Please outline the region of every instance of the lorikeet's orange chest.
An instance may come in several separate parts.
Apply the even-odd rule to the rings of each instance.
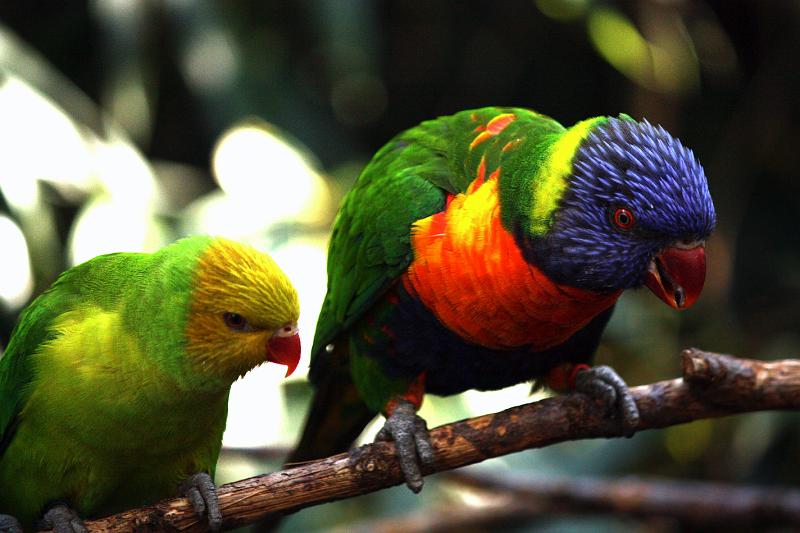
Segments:
[[[525,260],[513,237],[501,224],[498,191],[499,169],[484,180],[485,169],[480,168],[476,179],[465,194],[460,194],[449,199],[446,210],[416,222],[412,227],[411,240],[415,258],[401,280],[409,293],[418,297],[440,322],[469,342],[496,349],[509,349],[529,346],[532,351],[541,351],[561,344],[616,301],[621,291],[601,294],[556,284],[538,269]]]

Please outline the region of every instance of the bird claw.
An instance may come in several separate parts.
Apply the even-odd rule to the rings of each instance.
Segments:
[[[638,408],[626,383],[610,366],[600,365],[576,373],[575,382],[575,390],[591,397],[599,399],[605,403],[607,409],[620,419],[624,435],[629,438],[634,434],[640,419]]]
[[[40,530],[51,530],[55,533],[87,533],[87,530],[78,514],[73,510],[64,504],[58,504],[49,508],[44,514],[38,525]]]
[[[201,517],[207,513],[209,528],[212,531],[220,531],[222,523],[222,516],[214,483],[209,474],[201,472],[188,477],[179,487],[180,493],[189,500],[197,516]]]
[[[8,515],[0,514],[0,533],[23,533],[23,530],[18,520],[12,516]]]
[[[417,493],[423,488],[423,479],[421,471],[421,464],[428,466],[433,464],[435,458],[433,448],[431,444],[426,421],[417,415],[415,405],[406,400],[399,400],[396,406],[377,435],[375,441],[394,441],[396,448],[398,459],[408,487],[413,493]]]

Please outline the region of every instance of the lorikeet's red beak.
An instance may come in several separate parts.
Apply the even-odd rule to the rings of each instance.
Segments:
[[[689,245],[678,245],[665,248],[652,259],[645,278],[645,285],[657,296],[673,308],[680,310],[690,307],[698,298],[703,288],[706,270],[705,252],[704,243],[693,243]]]
[[[268,355],[267,361],[287,366],[287,370],[286,377],[289,377],[295,370],[299,363],[301,352],[301,346],[299,334],[296,325],[284,327],[278,330],[271,336],[267,342]]]

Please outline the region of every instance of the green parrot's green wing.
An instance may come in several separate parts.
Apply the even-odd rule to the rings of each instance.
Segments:
[[[33,377],[29,355],[38,350],[43,343],[53,340],[59,334],[50,327],[58,317],[71,310],[81,303],[91,302],[98,307],[108,307],[116,297],[115,293],[107,291],[102,295],[93,290],[95,286],[87,272],[92,272],[99,276],[108,275],[109,270],[119,271],[118,265],[122,262],[129,263],[138,259],[142,254],[114,253],[98,257],[65,271],[50,287],[33,301],[21,314],[17,325],[12,333],[10,342],[0,360],[0,457],[8,445],[14,432],[17,415],[30,391],[28,385]],[[122,287],[121,278],[116,287]],[[77,280],[83,280],[80,284]]]
[[[27,386],[32,377],[28,354],[36,350],[39,346],[55,337],[55,333],[48,326],[61,314],[69,310],[71,306],[71,297],[67,292],[49,290],[37,298],[21,315],[18,323],[11,336],[11,340],[0,361],[0,455],[1,457],[14,432],[16,416],[23,403],[28,390]]]
[[[335,221],[328,254],[328,290],[318,321],[312,349],[312,379],[322,370],[320,353],[344,331],[351,327],[407,268],[413,259],[410,238],[412,223],[444,210],[448,193],[456,194],[465,191],[473,178],[474,168],[466,167],[470,142],[475,136],[474,126],[496,115],[514,110],[502,108],[486,108],[481,110],[467,111],[425,122],[398,135],[381,148],[362,172],[352,189],[345,198]]]

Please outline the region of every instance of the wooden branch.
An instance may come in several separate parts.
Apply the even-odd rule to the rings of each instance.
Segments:
[[[701,419],[754,411],[800,409],[800,360],[767,362],[742,359],[690,349],[682,353],[684,378],[631,388],[640,411],[639,430],[659,428]],[[430,433],[437,460],[424,474],[449,470],[502,455],[570,440],[621,436],[617,423],[606,416],[601,406],[580,393],[552,398],[435,428]],[[334,456],[290,469],[243,480],[220,487],[219,496],[226,529],[256,522],[273,513],[294,511],[310,506],[364,494],[404,482],[391,443],[374,443]],[[204,525],[195,516],[185,499],[179,498],[87,522],[88,531],[120,532],[127,531],[204,531]]]

